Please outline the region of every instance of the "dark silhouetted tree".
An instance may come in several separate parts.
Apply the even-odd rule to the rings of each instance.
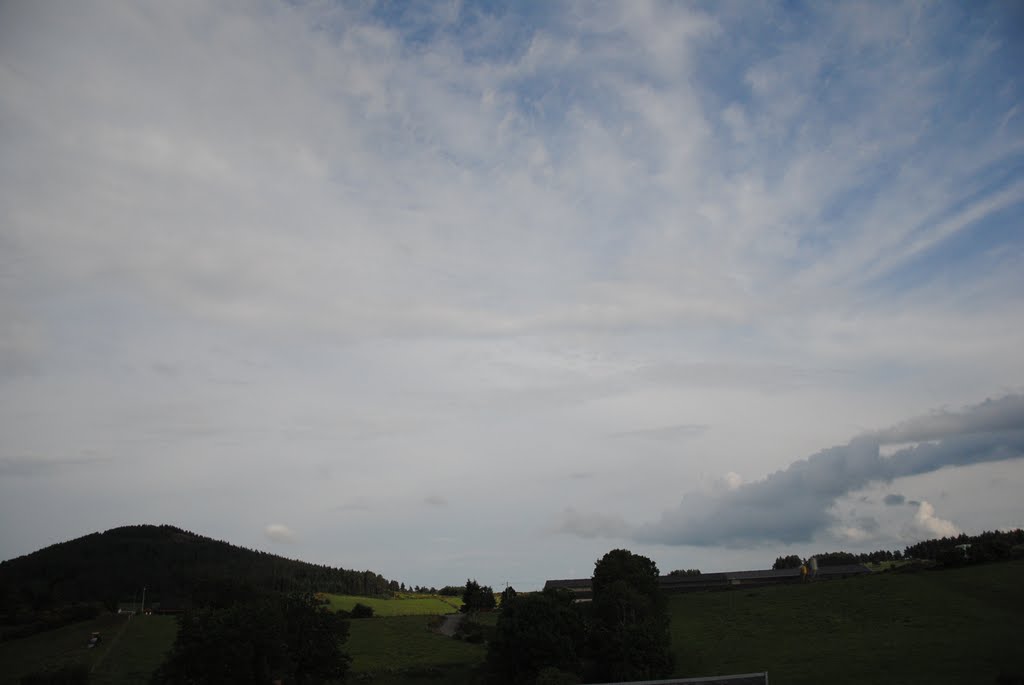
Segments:
[[[512,586],[507,586],[501,594],[501,607],[504,608],[508,602],[512,601],[516,598],[517,594],[515,590]]]
[[[571,594],[563,590],[547,590],[541,593],[518,595],[503,601],[494,636],[488,647],[487,665],[493,679],[500,683],[535,683],[542,672],[549,678],[558,673],[564,674],[563,680],[554,682],[566,682],[565,677],[576,678],[581,671],[581,661],[585,646],[584,622]]]
[[[672,668],[667,602],[659,583],[659,573],[656,564],[648,558],[621,548],[610,552],[597,562],[592,580],[593,599],[589,640],[589,657],[594,671],[587,678],[605,681],[623,681],[661,678],[670,675]]]
[[[488,586],[480,586],[476,580],[468,580],[462,592],[463,605],[461,609],[462,612],[485,611],[495,608],[496,604],[492,588]]]
[[[217,683],[230,684],[269,683],[278,679],[293,683],[338,683],[344,680],[350,660],[340,649],[348,634],[348,622],[320,607],[311,595],[278,595],[228,608],[191,611],[183,615],[176,640],[166,661],[154,677],[156,683],[200,685]]]
[[[794,568],[798,568],[801,566],[802,562],[801,558],[797,555],[793,554],[794,555],[781,556],[776,559],[772,567],[773,570],[777,570]]]

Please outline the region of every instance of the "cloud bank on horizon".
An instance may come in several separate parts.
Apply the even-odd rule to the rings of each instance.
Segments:
[[[872,436],[871,429],[931,410],[1024,393],[1024,45],[1020,7],[1013,3],[566,2],[548,3],[246,1],[242,2],[0,2],[0,521],[0,559],[121,523],[169,523],[249,546],[289,543],[288,554],[441,587],[468,577],[525,587],[589,571],[615,527],[668,568],[760,565],[758,536],[797,541],[826,528],[866,548],[937,530],[1024,525],[1022,461],[1003,458],[1018,437],[996,426],[1013,400],[925,417]],[[568,508],[602,515],[576,518],[577,535],[551,535],[552,521]],[[894,477],[904,500],[885,503],[881,486]],[[740,531],[743,507],[763,528]],[[769,517],[762,501],[786,495]],[[715,525],[732,547],[713,545]]]
[[[695,492],[685,495],[678,507],[665,513],[654,523],[631,525],[607,513],[595,515],[566,511],[558,530],[586,537],[622,537],[649,543],[701,546],[745,546],[762,544],[811,542],[841,523],[831,511],[839,498],[874,483],[930,473],[942,468],[1024,458],[1024,395],[1011,395],[967,408],[959,412],[938,412],[855,438],[847,444],[828,448],[755,482],[741,483],[729,478],[719,492]],[[951,522],[936,518],[933,505],[921,501],[908,535],[941,537],[958,533]],[[869,519],[860,520],[862,537],[868,538],[878,525]],[[886,495],[885,505],[901,505],[906,500],[902,495]],[[882,446],[901,445],[895,451],[883,456]],[[854,531],[846,530],[845,537],[856,537]]]

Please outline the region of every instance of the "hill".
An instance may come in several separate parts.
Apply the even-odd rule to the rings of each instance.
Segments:
[[[146,586],[147,606],[160,606],[166,609],[184,609],[193,603],[217,604],[263,592],[318,591],[345,594],[372,595],[388,593],[390,583],[383,576],[369,571],[355,571],[298,561],[229,544],[171,526],[138,525],[117,528],[50,546],[33,553],[0,563],[0,601],[9,626],[15,613],[36,614],[75,603],[98,602],[113,610],[119,602],[134,600]]]

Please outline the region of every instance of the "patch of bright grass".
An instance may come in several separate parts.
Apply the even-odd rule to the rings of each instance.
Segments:
[[[421,615],[435,615],[453,613],[458,611],[462,604],[461,598],[432,595],[408,595],[398,598],[376,598],[323,593],[321,596],[328,599],[330,610],[335,611],[342,609],[349,611],[358,603],[374,608],[374,615],[379,617]]]

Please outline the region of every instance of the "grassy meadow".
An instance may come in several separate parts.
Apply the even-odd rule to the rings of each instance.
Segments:
[[[24,638],[0,644],[0,684],[4,685],[18,683],[23,676],[37,671],[56,670],[65,666],[82,664],[93,670],[90,682],[105,684],[147,683],[150,675],[162,662],[175,637],[177,626],[176,618],[161,616],[138,616],[130,619],[125,615],[108,614],[89,621],[80,622]],[[95,649],[86,649],[87,640],[93,631],[99,631],[104,639]]]
[[[951,570],[910,573],[891,573],[809,584],[671,596],[673,649],[679,676],[693,676],[768,671],[771,682],[796,684],[827,683],[995,683],[1001,673],[1024,674],[1024,653],[1020,648],[1024,625],[1024,562],[1011,562]]]
[[[438,620],[435,616],[411,615],[352,620],[346,650],[352,657],[352,670],[357,673],[372,673],[381,674],[402,672],[411,670],[473,667],[482,660],[486,648],[481,644],[474,644],[440,635],[431,630]]]
[[[321,593],[317,595],[328,600],[328,606],[333,612],[342,609],[350,612],[357,602],[373,608],[375,617],[380,617],[437,615],[457,612],[462,605],[462,598],[436,595],[404,594],[397,595],[393,598],[378,598]]]
[[[94,685],[144,684],[148,683],[151,675],[163,662],[175,639],[178,628],[177,618],[172,616],[136,616],[125,626],[124,631],[118,641],[100,663],[96,665],[90,680]]]

